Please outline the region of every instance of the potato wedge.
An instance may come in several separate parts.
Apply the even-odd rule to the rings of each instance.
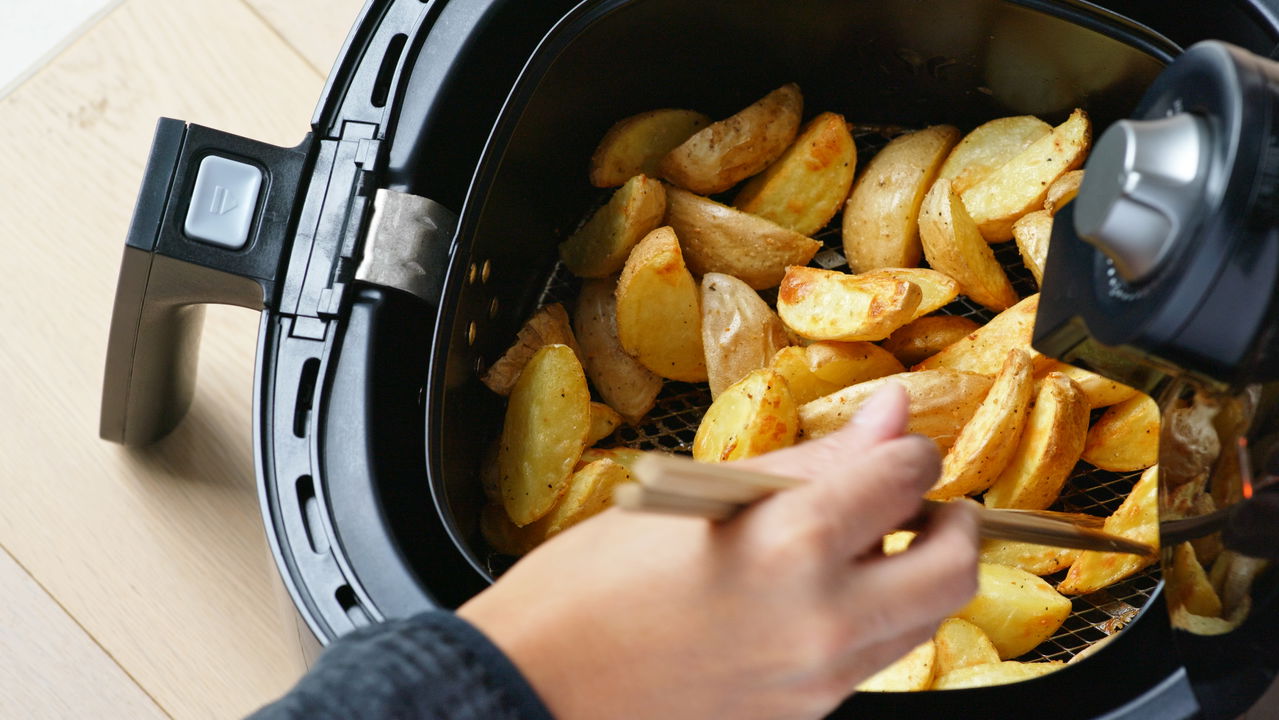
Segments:
[[[950,180],[955,192],[960,193],[1013,158],[1031,144],[1050,133],[1052,126],[1036,117],[1028,115],[999,118],[986,122],[965,135],[947,156],[938,174],[939,179]]]
[[[1219,617],[1222,613],[1222,602],[1213,587],[1191,544],[1187,542],[1173,548],[1173,559],[1166,578],[1167,601],[1172,608],[1184,608],[1187,612],[1200,616]]]
[[[798,429],[797,410],[784,378],[773,370],[762,369],[753,371],[721,393],[708,408],[695,435],[692,452],[694,459],[707,462],[721,462],[744,459],[793,445]]]
[[[780,282],[788,266],[807,264],[820,248],[820,243],[804,235],[786,229],[767,220],[674,187],[668,187],[666,221],[678,235],[689,268],[696,276],[718,271],[739,278],[756,290],[774,287]]]
[[[1097,467],[1115,472],[1129,472],[1150,467],[1158,461],[1160,426],[1159,409],[1154,400],[1144,394],[1139,394],[1107,409],[1088,432],[1082,455],[1084,460]]]
[[[864,279],[885,278],[913,283],[921,289],[921,301],[914,311],[912,321],[943,307],[955,299],[960,291],[960,286],[952,277],[935,270],[920,268],[886,268],[863,273],[858,276]]]
[[[857,342],[818,341],[803,347],[794,346],[780,349],[770,362],[769,367],[777,371],[785,378],[797,405],[803,404],[856,383],[902,372],[905,368],[890,353],[871,343]]]
[[[590,463],[602,459],[608,459],[621,465],[629,471],[633,468],[635,462],[646,454],[644,451],[626,447],[616,447],[614,448],[588,448],[584,450],[575,471],[581,469]]]
[[[787,150],[763,172],[746,183],[733,200],[733,205],[741,210],[767,219],[785,228],[804,235],[813,235],[830,221],[849,194],[856,165],[856,146],[843,116],[825,111],[810,120]]]
[[[1107,518],[1103,527],[1104,531],[1157,547],[1159,542],[1158,521],[1158,471],[1156,466],[1146,470],[1117,510]],[[1072,565],[1065,578],[1058,586],[1057,590],[1067,595],[1084,594],[1098,590],[1130,577],[1155,562],[1156,555],[1145,557],[1133,554],[1084,551]]]
[[[1004,365],[987,394],[943,460],[941,473],[935,484],[924,496],[931,499],[945,500],[983,492],[993,484],[1009,463],[1018,447],[1029,412],[1029,406],[1034,386],[1029,358],[1023,350],[1013,349],[1008,352]]]
[[[1081,368],[1057,361],[1039,369],[1037,376],[1041,378],[1049,372],[1059,372],[1074,380],[1084,394],[1091,409],[1111,406],[1137,395],[1139,391],[1134,388]]]
[[[585,447],[590,425],[590,396],[584,372],[571,348],[565,345],[553,344],[539,349],[529,361],[511,392],[499,445],[498,461],[502,502],[510,519],[517,525],[523,527],[546,515],[567,488],[575,466]]]
[[[931,437],[942,449],[949,448],[965,424],[970,420],[991,386],[991,379],[985,376],[942,369],[925,372],[901,373],[853,385],[805,404],[799,408],[801,436],[807,439],[821,437],[842,427],[871,395],[886,383],[893,382],[901,384],[907,392],[910,404],[907,431]]]
[[[1035,396],[1034,406],[1030,411],[1023,431],[1012,457],[984,496],[984,502],[989,507],[1039,510],[1048,508],[1056,499],[1080,457],[1088,431],[1089,407],[1077,385],[1067,377],[1058,373],[1050,373],[1042,382]]]
[[[1017,244],[1024,265],[1031,273],[1037,285],[1042,286],[1044,268],[1052,231],[1053,216],[1046,210],[1037,210],[1028,213],[1014,222],[1012,229],[1012,234]]]
[[[854,186],[845,207],[842,223],[842,233],[845,255],[853,272],[860,272],[889,267],[913,267],[918,265],[922,251],[919,237],[918,218],[920,205],[926,192],[930,188],[945,157],[959,139],[959,131],[951,126],[934,126],[894,138],[871,160]]]
[[[625,466],[610,459],[598,459],[575,471],[567,489],[562,498],[548,514],[526,529],[532,528],[539,542],[550,538],[566,529],[599,513],[611,506],[614,487],[633,480]]]
[[[963,294],[992,311],[1000,312],[1017,303],[1019,299],[1000,264],[948,180],[939,179],[924,198],[919,214],[919,232],[925,257],[931,267],[946,274],[957,281]]]
[[[586,443],[587,446],[592,446],[612,434],[623,421],[621,415],[607,405],[599,402],[590,402],[590,427]]]
[[[865,680],[856,686],[856,692],[905,692],[929,690],[934,678],[936,663],[936,649],[933,641],[929,640],[912,649],[905,655]]]
[[[582,354],[569,323],[567,314],[562,304],[554,303],[537,310],[519,331],[516,341],[483,375],[482,382],[499,395],[508,396],[525,366],[536,351],[549,344],[559,344],[568,345],[580,359]]]
[[[936,673],[938,677],[965,667],[1000,662],[998,651],[982,629],[966,620],[954,617],[943,619],[933,639],[936,649]]]
[[[589,178],[592,185],[599,187],[611,187],[620,186],[635,175],[658,176],[658,163],[668,152],[711,123],[711,119],[702,113],[690,110],[666,108],[644,112],[620,120],[611,127],[601,140],[590,160]]]
[[[766,367],[781,348],[791,345],[785,326],[773,310],[744,282],[732,276],[719,273],[706,273],[701,282],[702,342],[712,398],[753,370]]]
[[[1081,552],[1080,550],[1053,547],[1028,543],[1004,540],[983,540],[980,547],[979,562],[1003,565],[1017,568],[1038,576],[1049,575],[1069,568]]]
[[[618,281],[616,292],[616,325],[621,346],[654,374],[674,380],[698,383],[707,379],[701,336],[701,319],[697,285],[685,265],[676,233],[668,226],[651,231],[633,250]]]
[[[616,279],[611,278],[583,281],[574,314],[574,325],[580,338],[584,369],[591,382],[604,401],[631,424],[637,424],[653,406],[662,386],[662,379],[642,365],[623,349],[617,335],[616,314]]]
[[[500,502],[487,504],[481,512],[480,527],[482,535],[495,551],[517,557],[525,554],[538,544],[538,539],[531,526],[521,528],[513,523]]]
[[[922,290],[912,282],[882,275],[868,277],[809,267],[794,266],[787,269],[778,292],[777,309],[781,318],[789,328],[799,335],[812,340],[873,341],[886,338],[895,330],[912,320],[922,298]]]
[[[1071,612],[1072,603],[1041,578],[1019,569],[1002,565],[980,563],[978,577],[979,588],[974,598],[953,616],[967,620],[983,630],[997,650],[1001,660],[1017,657],[1029,651],[1053,635]]]
[[[954,315],[933,315],[918,318],[895,331],[882,343],[882,347],[893,355],[904,365],[908,367],[919,363],[948,346],[977,330],[981,326],[970,318]]]
[[[938,676],[932,685],[932,690],[949,690],[984,687],[1015,683],[1043,676],[1059,669],[1066,664],[1060,661],[1032,662],[1002,661],[1002,662],[971,666]]]
[[[1084,170],[1073,170],[1064,174],[1049,186],[1043,207],[1050,215],[1054,215],[1063,207],[1075,198],[1083,180]]]
[[[913,370],[927,370],[944,368],[993,376],[999,371],[1010,349],[1018,348],[1027,351],[1036,370],[1051,363],[1051,359],[1033,350],[1030,345],[1038,303],[1039,295],[1035,294],[1028,297],[998,315],[984,326],[914,366]]]
[[[802,117],[803,99],[798,85],[790,83],[780,87],[734,115],[703,128],[666,154],[658,163],[661,176],[678,186],[699,194],[708,195],[725,191],[740,181],[762,171],[781,155],[795,138]]]
[[[635,175],[615,192],[609,202],[596,211],[588,221],[559,246],[560,258],[571,272],[580,277],[601,278],[610,276],[621,270],[635,245],[646,235],[661,224],[666,210],[665,187],[661,182],[643,175]]]
[[[1012,227],[1015,221],[1027,213],[1041,208],[1046,198],[1048,187],[1065,173],[1078,168],[1086,157],[1091,141],[1091,128],[1088,116],[1077,108],[1065,122],[1053,129],[1051,133],[1037,140],[1015,156],[961,193],[962,200],[969,213],[988,242],[999,242],[1013,238]]]

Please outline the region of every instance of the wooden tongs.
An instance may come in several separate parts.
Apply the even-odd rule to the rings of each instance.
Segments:
[[[631,472],[639,482],[620,485],[614,490],[615,505],[630,510],[701,517],[713,520],[726,520],[747,506],[773,493],[802,485],[805,481],[742,469],[731,464],[700,463],[680,456],[649,453],[635,463]],[[1156,553],[1152,546],[1102,531],[1103,518],[1061,512],[988,508],[974,503],[979,509],[979,533],[982,538],[1008,540],[1066,548],[1147,555]],[[944,503],[924,499],[921,514],[908,523],[905,529],[921,527],[929,515]]]

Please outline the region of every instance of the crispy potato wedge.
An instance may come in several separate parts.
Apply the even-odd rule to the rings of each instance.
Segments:
[[[733,205],[741,210],[767,219],[785,228],[804,235],[811,235],[822,228],[830,221],[849,194],[856,165],[856,146],[843,116],[825,111],[810,120],[787,150],[763,172],[746,183],[733,200]]]
[[[961,193],[962,200],[969,213],[988,242],[999,242],[1013,238],[1012,227],[1015,221],[1030,211],[1041,208],[1046,198],[1048,187],[1065,173],[1078,168],[1086,157],[1091,141],[1091,128],[1088,116],[1077,108],[1065,122],[1053,129],[1051,133],[1035,141],[1015,156]]]
[[[982,540],[979,557],[980,562],[1015,567],[1038,576],[1045,576],[1067,569],[1079,557],[1080,550],[1053,547],[1028,543],[1004,540]]]
[[[994,686],[1019,682],[1039,677],[1060,669],[1065,663],[1058,661],[1034,662],[1003,661],[996,663],[970,666],[936,677],[932,690],[948,690]]]
[[[1104,531],[1157,547],[1159,542],[1157,497],[1158,493],[1158,471],[1156,466],[1146,470],[1117,510],[1107,518],[1103,527]],[[1132,576],[1156,561],[1156,555],[1145,557],[1133,554],[1086,551],[1080,554],[1057,589],[1064,594],[1073,595],[1093,592]]]
[[[970,318],[953,315],[933,315],[918,318],[895,331],[882,343],[882,347],[893,355],[904,365],[908,367],[919,363],[948,346],[977,330],[981,326]]]
[[[1052,130],[1052,126],[1036,117],[1027,115],[1000,118],[986,122],[964,136],[947,156],[937,176],[950,181],[956,193],[962,192],[1010,160],[1034,142],[1049,134]]]
[[[1031,273],[1037,285],[1042,286],[1044,266],[1051,237],[1053,218],[1047,210],[1038,210],[1027,213],[1014,222],[1012,228],[1012,234],[1016,242],[1024,265]]]
[[[481,532],[486,541],[498,552],[518,557],[526,553],[539,543],[532,525],[522,528],[512,522],[500,502],[491,502],[485,506],[481,512],[480,521]]]
[[[1019,299],[1012,287],[1003,268],[995,258],[992,249],[979,232],[976,224],[968,214],[959,196],[952,188],[949,180],[939,179],[924,198],[919,214],[919,232],[925,257],[931,267],[946,274],[957,281],[963,294],[992,311],[1000,312],[1017,303]]]
[[[982,629],[966,620],[954,617],[943,619],[934,636],[934,641],[936,648],[936,673],[938,677],[965,667],[1000,662],[998,651]]]
[[[785,326],[773,310],[744,282],[732,276],[719,273],[706,273],[701,282],[702,342],[712,398],[753,370],[767,367],[779,350],[791,344]]]
[[[893,382],[901,384],[907,392],[910,404],[907,432],[918,433],[931,438],[943,449],[949,448],[965,424],[970,420],[993,383],[989,377],[943,369],[925,372],[901,373],[853,385],[805,404],[799,408],[801,436],[807,439],[821,437],[842,427],[871,395],[886,383]]]
[[[1029,406],[1034,386],[1029,358],[1023,350],[1013,349],[1008,352],[1004,365],[987,394],[943,460],[941,473],[935,484],[924,496],[931,499],[946,500],[985,491],[999,477],[1017,450],[1029,412]]]
[[[690,382],[706,381],[707,377],[701,338],[701,318],[697,285],[686,267],[676,234],[669,226],[651,231],[633,250],[618,281],[616,292],[616,325],[621,346],[654,374],[671,379]]]
[[[1191,544],[1187,542],[1173,548],[1173,559],[1166,578],[1167,601],[1173,608],[1182,608],[1192,614],[1209,617],[1219,617],[1222,613],[1222,603],[1212,585]]]
[[[920,268],[885,268],[864,273],[858,276],[865,279],[884,278],[910,282],[919,287],[921,292],[920,302],[914,311],[912,321],[943,307],[955,299],[960,291],[960,286],[952,277],[935,270]]]
[[[1035,294],[1028,297],[998,315],[984,326],[914,366],[913,370],[927,370],[944,368],[993,376],[1000,370],[1009,350],[1016,348],[1025,350],[1031,359],[1033,368],[1038,369],[1053,361],[1033,350],[1030,345],[1038,303],[1039,295]]]
[[[708,195],[725,191],[740,181],[765,169],[785,151],[795,138],[802,117],[803,99],[798,85],[790,83],[780,87],[731,117],[716,122],[698,131],[663,157],[658,166],[661,176],[678,186],[699,194]]]
[[[789,265],[806,265],[821,247],[817,241],[777,225],[767,220],[674,187],[668,187],[666,221],[679,237],[689,268],[696,275],[717,272],[738,277],[755,290],[776,287]]]
[[[574,325],[580,338],[584,368],[593,385],[605,402],[630,423],[637,424],[654,405],[662,386],[662,379],[645,367],[623,349],[617,335],[616,314],[616,279],[610,278],[583,281],[574,314]]]
[[[845,207],[842,223],[842,233],[845,255],[853,272],[860,272],[889,267],[913,267],[918,265],[922,251],[919,237],[918,218],[920,205],[926,192],[931,186],[944,159],[959,138],[959,131],[953,126],[930,127],[895,138],[872,159],[854,186]]]
[[[1071,613],[1072,603],[1040,578],[1023,570],[1003,565],[980,563],[978,578],[979,588],[974,598],[955,615],[972,623],[984,631],[997,650],[1001,659],[1017,657],[1029,651],[1051,636]]]
[[[1089,407],[1077,385],[1061,373],[1050,373],[1041,383],[1021,436],[1012,457],[983,497],[987,507],[1043,510],[1054,502],[1079,459],[1088,433]]]
[[[761,369],[753,371],[721,393],[708,408],[695,435],[692,452],[694,459],[707,462],[721,462],[744,459],[793,445],[798,429],[797,409],[784,378],[773,370]]]
[[[591,446],[612,434],[623,421],[621,415],[607,405],[599,402],[590,402],[590,425],[586,445]]]
[[[575,471],[567,489],[562,498],[549,513],[531,526],[539,542],[550,538],[562,531],[599,513],[611,506],[614,487],[633,480],[625,466],[610,459],[598,459]]]
[[[1050,215],[1054,215],[1063,207],[1075,198],[1081,185],[1085,170],[1073,170],[1064,174],[1049,186],[1044,204],[1044,208]]]
[[[657,176],[659,162],[668,152],[711,123],[711,119],[702,113],[690,110],[666,108],[644,112],[620,120],[611,127],[601,140],[590,160],[589,178],[592,185],[599,187],[611,187],[620,186],[635,175]]]
[[[787,269],[778,292],[777,309],[780,316],[789,328],[800,336],[814,340],[863,341],[883,340],[894,331],[912,320],[922,299],[922,290],[912,282],[885,275],[863,276],[801,266],[794,266]]]
[[[616,447],[614,448],[588,448],[584,450],[575,470],[580,470],[588,464],[601,459],[608,459],[621,465],[629,471],[633,468],[635,462],[646,454],[644,451],[626,447]]]
[[[1074,380],[1084,394],[1091,408],[1107,407],[1124,401],[1138,394],[1137,389],[1075,366],[1058,361],[1039,369],[1037,376],[1041,378],[1049,372],[1059,372]]]
[[[622,269],[631,251],[642,238],[661,224],[666,211],[665,186],[659,181],[643,175],[635,175],[615,192],[609,202],[596,211],[588,221],[559,246],[559,254],[566,267],[578,277],[602,278],[615,274]]]
[[[905,655],[857,685],[856,692],[903,692],[928,690],[931,686],[934,678],[936,663],[936,647],[931,639],[912,649]]]
[[[580,358],[582,354],[569,323],[566,311],[560,303],[553,303],[537,310],[519,331],[516,341],[486,372],[481,381],[499,395],[508,396],[525,366],[536,351],[549,344],[563,344],[571,348]]]
[[[1129,472],[1150,467],[1158,461],[1160,426],[1160,417],[1158,407],[1154,400],[1144,394],[1138,394],[1107,409],[1088,432],[1082,455],[1083,459],[1096,467],[1115,472]]]
[[[803,347],[794,346],[780,349],[768,365],[785,378],[797,405],[805,403],[853,384],[905,371],[904,367],[890,354],[874,344],[863,342],[818,341]]]
[[[523,527],[546,515],[567,488],[575,466],[585,447],[590,425],[590,396],[584,372],[576,356],[568,346],[553,343],[538,350],[529,361],[510,395],[499,445],[498,461],[502,502],[510,519],[517,525]]]

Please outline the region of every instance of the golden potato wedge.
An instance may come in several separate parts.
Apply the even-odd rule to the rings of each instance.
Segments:
[[[548,539],[568,528],[601,512],[612,505],[613,490],[618,485],[633,480],[625,466],[610,459],[597,459],[574,472],[567,490],[561,499],[548,514],[529,527],[533,529],[538,542]]]
[[[1157,404],[1146,394],[1138,394],[1107,409],[1088,432],[1082,455],[1084,460],[1097,467],[1115,472],[1129,472],[1150,467],[1158,461],[1160,426],[1160,416]]]
[[[981,326],[970,318],[954,315],[932,315],[918,318],[895,331],[882,343],[882,348],[894,355],[905,367],[919,363],[948,346],[977,330]]]
[[[1023,349],[1030,356],[1033,368],[1037,371],[1053,361],[1030,347],[1039,295],[1035,294],[1028,297],[998,315],[984,326],[914,366],[913,370],[927,370],[944,368],[993,376],[1000,370],[1009,350],[1016,348]]]
[[[575,466],[585,447],[590,425],[590,396],[584,372],[571,348],[557,343],[539,349],[529,361],[511,392],[499,445],[499,481],[503,504],[510,519],[517,525],[523,527],[546,515],[567,488]]]
[[[1173,558],[1166,577],[1167,600],[1170,606],[1176,608],[1183,608],[1188,612],[1199,616],[1218,617],[1222,615],[1222,603],[1212,585],[1191,544],[1187,542],[1173,548]]]
[[[925,193],[931,186],[944,159],[959,138],[959,131],[951,126],[934,126],[895,138],[872,159],[854,186],[845,207],[842,223],[842,236],[845,255],[853,272],[860,272],[889,267],[914,267],[918,264],[922,253],[918,225],[919,209]]]
[[[707,379],[701,336],[701,319],[697,285],[686,267],[676,234],[670,227],[661,227],[649,233],[633,250],[617,283],[616,296],[616,324],[621,347],[652,372],[662,377],[689,382],[701,382]]]
[[[891,354],[874,344],[863,342],[818,341],[803,347],[781,348],[768,365],[786,379],[796,404],[801,405],[853,384],[905,371],[904,367]]]
[[[952,277],[935,270],[920,268],[884,268],[863,273],[858,276],[864,279],[883,278],[909,282],[919,287],[921,292],[920,302],[914,311],[912,321],[943,307],[955,299],[960,291],[960,286]]]
[[[1072,603],[1040,578],[1023,570],[1003,565],[980,563],[978,577],[979,588],[974,598],[953,616],[967,620],[982,629],[996,648],[1001,659],[1017,657],[1029,651],[1053,635],[1071,612]]]
[[[744,459],[793,445],[798,429],[797,410],[784,378],[773,370],[762,369],[753,371],[721,393],[708,408],[695,435],[692,452],[694,459],[707,462],[721,462]]]
[[[1084,394],[1091,409],[1111,406],[1137,395],[1139,391],[1129,386],[1075,366],[1058,361],[1038,369],[1037,377],[1041,378],[1049,372],[1059,372],[1074,380]]]
[[[615,274],[621,270],[635,245],[646,235],[661,224],[666,210],[665,187],[661,182],[643,175],[635,175],[615,192],[608,203],[597,210],[588,221],[559,246],[560,258],[571,272],[579,277],[602,278]]]
[[[905,655],[857,685],[856,692],[904,692],[928,690],[933,682],[936,664],[936,649],[933,641],[929,640],[912,649]]]
[[[870,276],[854,275],[811,267],[794,266],[787,269],[778,292],[777,309],[781,318],[791,330],[803,337],[814,340],[873,341],[886,338],[895,330],[912,320],[922,298],[922,290],[912,282],[885,275]]]
[[[955,192],[960,193],[1013,158],[1031,144],[1052,132],[1052,126],[1033,116],[1023,115],[1000,118],[986,122],[965,135],[947,156],[938,174],[939,179],[950,180]]]
[[[719,273],[707,273],[701,280],[702,343],[712,398],[753,370],[767,367],[777,351],[791,344],[786,329],[779,317],[746,283],[732,276]]]
[[[1053,218],[1047,210],[1037,210],[1025,214],[1013,223],[1012,234],[1018,247],[1024,265],[1031,273],[1037,285],[1042,286],[1044,266],[1051,237]]]
[[[960,618],[945,618],[934,635],[934,643],[936,647],[936,673],[938,677],[965,667],[1000,662],[998,651],[982,629],[968,621]]]
[[[623,421],[621,415],[607,405],[599,402],[590,402],[590,425],[586,445],[591,446],[612,434]]]
[[[1059,669],[1066,664],[1060,661],[1028,662],[1005,661],[996,663],[970,666],[936,677],[932,690],[949,690],[984,687],[1015,683],[1043,676]]]
[[[626,447],[616,447],[614,448],[588,448],[584,450],[575,470],[580,470],[588,464],[601,459],[608,459],[621,465],[629,471],[633,468],[635,462],[646,454],[644,451]]]
[[[661,176],[678,186],[699,194],[708,195],[725,191],[740,181],[765,169],[785,151],[795,138],[802,116],[803,102],[802,93],[796,84],[790,83],[780,87],[734,115],[703,128],[666,154],[658,163]]]
[[[981,234],[948,180],[939,179],[924,198],[919,214],[919,232],[925,257],[931,267],[946,274],[958,282],[961,292],[988,309],[999,312],[1016,304],[1019,299],[1012,287],[1003,268],[995,258],[993,251]]]
[[[1083,180],[1084,170],[1073,170],[1064,174],[1049,186],[1043,209],[1053,216],[1063,207],[1075,198]]]
[[[1154,466],[1146,470],[1117,510],[1107,518],[1103,526],[1104,531],[1157,547],[1159,542],[1157,497],[1158,493],[1158,469]],[[1064,594],[1072,595],[1093,592],[1132,576],[1156,561],[1156,554],[1145,557],[1133,554],[1086,551],[1080,554],[1057,589]]]
[[[508,396],[526,364],[536,351],[549,344],[566,344],[581,358],[582,354],[569,323],[567,314],[562,304],[554,303],[537,310],[519,331],[516,341],[486,372],[481,381],[499,395]]]
[[[810,120],[787,150],[763,172],[746,183],[733,200],[733,205],[741,210],[767,219],[785,228],[804,235],[811,235],[822,228],[830,221],[849,194],[856,165],[856,146],[843,116],[825,111]]]
[[[981,562],[1003,565],[1017,568],[1038,576],[1045,576],[1067,569],[1077,558],[1082,551],[1075,549],[1067,549],[1007,540],[982,540],[979,557]]]
[[[620,120],[611,127],[601,140],[590,160],[589,178],[592,185],[599,187],[611,187],[620,186],[635,175],[657,176],[659,162],[667,153],[710,124],[711,119],[702,113],[690,110],[666,108],[644,112]]]
[[[820,243],[808,237],[777,225],[767,220],[674,187],[667,187],[667,222],[678,236],[689,268],[696,276],[718,271],[739,278],[756,290],[774,287],[780,282],[788,266],[807,264],[820,248]]]
[[[494,550],[507,555],[520,556],[526,553],[539,543],[532,525],[522,528],[512,522],[500,502],[488,503],[481,512],[480,527],[482,535]]]
[[[580,339],[584,368],[593,385],[604,401],[631,424],[637,424],[654,405],[662,386],[662,379],[641,364],[623,349],[617,335],[616,314],[616,279],[610,278],[582,282],[573,319]]]
[[[983,492],[993,484],[1009,463],[1018,447],[1027,418],[1034,385],[1029,358],[1023,350],[1013,349],[1008,352],[1004,365],[987,394],[943,460],[942,472],[934,485],[924,496],[931,499],[946,500]]]
[[[1041,383],[1021,436],[1012,457],[983,497],[987,507],[1043,510],[1054,502],[1079,459],[1088,433],[1089,407],[1077,385],[1061,373],[1050,373]]]
[[[988,242],[999,242],[1013,238],[1012,227],[1015,221],[1027,213],[1041,208],[1046,198],[1048,187],[1065,173],[1078,168],[1086,157],[1091,141],[1091,128],[1087,115],[1077,108],[1065,122],[1053,129],[1051,133],[1035,141],[1015,156],[961,193],[962,200],[969,213]]]
[[[924,372],[902,373],[856,384],[812,401],[799,408],[801,436],[807,439],[821,437],[842,427],[871,395],[886,383],[895,382],[903,386],[907,393],[910,405],[907,432],[918,433],[933,439],[943,450],[950,447],[964,425],[969,421],[990,388],[992,380],[985,376],[942,369]]]

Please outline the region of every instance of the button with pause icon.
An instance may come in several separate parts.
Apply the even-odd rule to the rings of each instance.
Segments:
[[[218,156],[207,156],[200,163],[192,196],[184,224],[184,232],[193,239],[232,249],[242,248],[247,241],[262,181],[262,174],[257,167]]]

